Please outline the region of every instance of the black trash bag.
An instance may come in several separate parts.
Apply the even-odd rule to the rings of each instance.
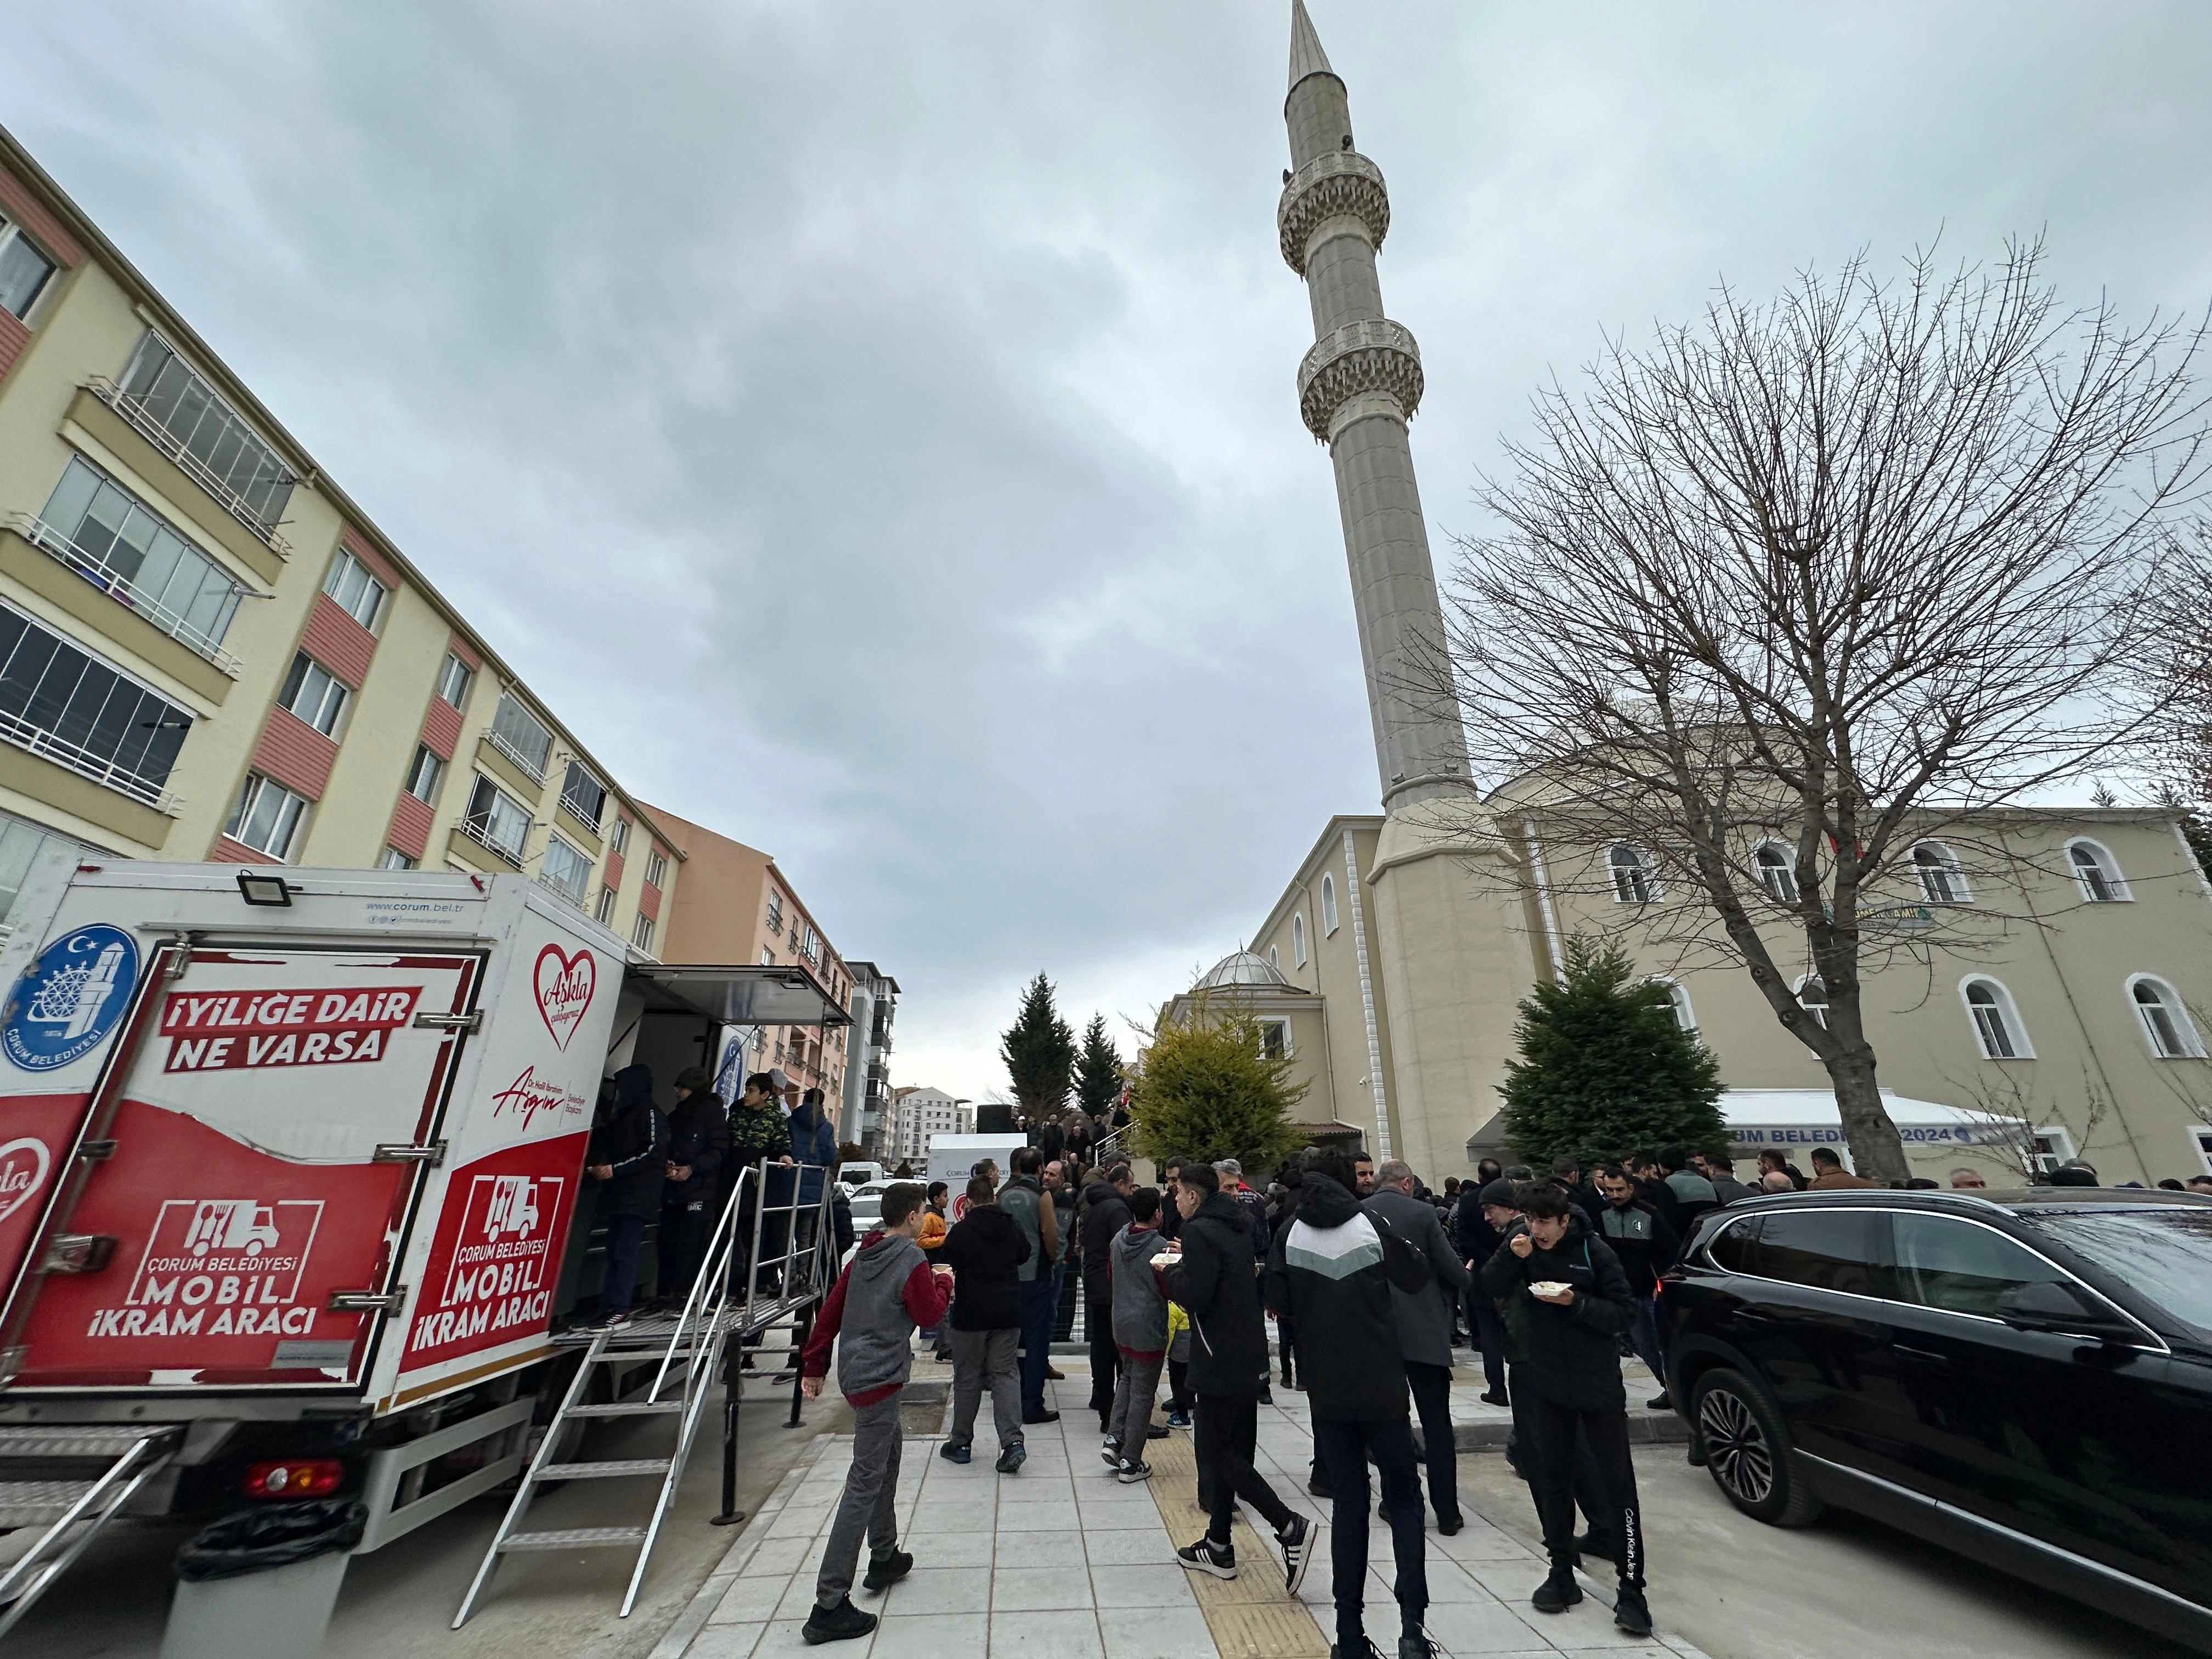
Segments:
[[[362,1538],[368,1514],[365,1504],[356,1498],[325,1498],[271,1504],[236,1511],[209,1525],[180,1548],[175,1560],[176,1577],[186,1582],[220,1580],[276,1568],[353,1548]]]

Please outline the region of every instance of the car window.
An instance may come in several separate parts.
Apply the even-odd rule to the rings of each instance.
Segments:
[[[1767,1278],[1824,1289],[1887,1298],[1893,1294],[1884,1261],[1883,1237],[1887,1215],[1874,1210],[1773,1210],[1763,1215],[1751,1272]]]
[[[2212,1209],[2179,1209],[2034,1215],[2032,1223],[2199,1331],[2212,1332]]]
[[[2002,1233],[1971,1221],[1937,1215],[1902,1213],[1894,1216],[1894,1248],[1900,1298],[1927,1307],[1993,1317],[2003,1296],[2022,1285],[2069,1279],[2057,1267]]]
[[[1757,1271],[1752,1263],[1759,1224],[1757,1216],[1740,1219],[1719,1229],[1707,1243],[1707,1253],[1716,1266],[1731,1273],[1749,1273]]]

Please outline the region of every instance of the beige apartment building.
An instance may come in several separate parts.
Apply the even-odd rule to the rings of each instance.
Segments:
[[[654,807],[646,809],[684,860],[684,900],[671,916],[663,958],[672,963],[798,964],[821,982],[834,1002],[849,1009],[854,1002],[855,974],[826,938],[772,855]],[[842,1141],[860,1139],[845,1106],[847,1067],[856,1043],[868,1042],[874,1024],[861,1024],[848,1027],[761,1027],[753,1029],[745,1070],[763,1070],[780,1066],[803,1087],[820,1087]]]
[[[1866,976],[1868,1029],[1915,1172],[1942,1179],[1951,1167],[1975,1164],[1991,1180],[2070,1156],[2087,1158],[2108,1183],[2212,1173],[2212,1071],[2203,1022],[2212,1005],[2212,890],[2169,811],[2086,808],[1992,811],[1916,847],[1911,873],[1877,924],[1892,930]],[[1202,999],[1232,1000],[1251,1011],[1309,1090],[1298,1115],[1358,1126],[1369,1145],[1388,1144],[1436,1183],[1504,1147],[1498,1095],[1520,997],[1557,968],[1564,939],[1578,933],[1620,939],[1647,972],[1668,982],[1677,1016],[1717,1054],[1729,1092],[1723,1104],[1740,1153],[1778,1145],[1802,1167],[1813,1145],[1839,1144],[1832,1096],[1824,1069],[1778,1022],[1742,969],[1682,951],[1656,860],[1631,843],[1563,844],[1536,802],[1488,801],[1498,843],[1491,861],[1468,855],[1455,866],[1486,926],[1401,942],[1394,962],[1376,924],[1380,814],[1331,819],[1243,951],[1225,959],[1170,1008],[1186,1018]],[[1391,997],[1419,966],[1467,957],[1505,994],[1404,1020]],[[1429,1109],[1409,1114],[1400,1089],[1410,1066],[1486,1079],[1476,1091],[1417,1092]],[[1824,988],[1801,969],[1795,988],[1808,1010],[1823,1006]],[[1791,958],[1779,927],[1771,933],[1779,961]]]
[[[0,914],[39,846],[58,836],[113,856],[265,864],[525,871],[649,956],[659,954],[682,856],[649,815],[336,483],[9,135],[0,131]]]

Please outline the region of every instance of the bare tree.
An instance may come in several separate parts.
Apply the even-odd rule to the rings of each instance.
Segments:
[[[2191,373],[2205,324],[2121,325],[2108,307],[2064,310],[2039,274],[2041,244],[2013,244],[1996,266],[1940,273],[1924,253],[1887,284],[1856,261],[1832,279],[1808,274],[1776,302],[1754,307],[1724,288],[1697,325],[1666,328],[1640,352],[1613,340],[1577,397],[1556,383],[1537,399],[1535,437],[1509,448],[1515,474],[1482,491],[1502,531],[1462,542],[1447,594],[1448,648],[1430,690],[1462,699],[1478,770],[1501,802],[1524,801],[1565,846],[1595,849],[1585,867],[1552,872],[1634,902],[1623,910],[1686,952],[1700,950],[1745,969],[1781,1024],[1826,1066],[1856,1167],[1878,1181],[1905,1179],[1904,1151],[1881,1103],[1862,1006],[1862,975],[1880,956],[1988,927],[1956,913],[1977,868],[2017,856],[1976,817],[2100,764],[2122,764],[2146,738],[2149,708],[2125,667],[2154,617],[2152,569],[2204,478],[2205,407]],[[1800,998],[1798,974],[1816,976],[1826,999]]]

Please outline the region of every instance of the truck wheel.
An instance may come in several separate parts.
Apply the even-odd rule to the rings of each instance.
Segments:
[[[1702,1374],[1695,1382],[1690,1413],[1711,1476],[1730,1502],[1744,1513],[1765,1523],[1792,1528],[1809,1523],[1821,1514],[1823,1505],[1795,1462],[1787,1429],[1768,1389],[1754,1378],[1733,1369],[1719,1368]]]

